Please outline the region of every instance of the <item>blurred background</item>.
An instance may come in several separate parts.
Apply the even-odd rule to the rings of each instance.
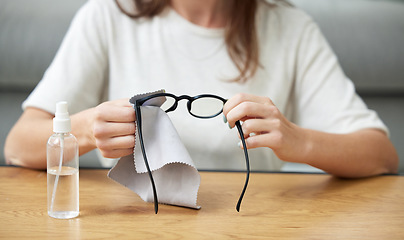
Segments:
[[[397,150],[401,161],[400,172],[404,174],[404,17],[404,0],[290,0],[293,4],[310,14],[319,25],[337,55],[346,74],[354,81],[358,93],[365,101],[369,108],[376,110],[391,132],[391,139]],[[22,112],[21,104],[36,85],[51,62],[64,36],[75,13],[86,0],[71,0],[67,1],[53,0],[38,0],[34,1],[20,0],[0,0],[0,166],[5,164],[3,151],[5,139],[9,131]],[[95,151],[80,157],[80,167],[110,167],[105,162],[99,161]],[[288,171],[319,171],[303,165],[287,164],[283,170]],[[29,132],[26,137],[31,137]]]

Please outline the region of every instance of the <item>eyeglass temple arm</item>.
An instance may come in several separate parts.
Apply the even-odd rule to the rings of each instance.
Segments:
[[[149,165],[146,155],[146,153],[143,140],[142,132],[141,127],[142,129],[141,114],[140,106],[136,104],[135,110],[137,123],[137,130],[140,142],[141,149],[145,165],[148,172],[149,177],[151,182],[153,193],[154,200],[154,204],[155,214],[159,213],[158,212],[158,199],[155,184]]]
[[[235,124],[237,128],[240,135],[241,140],[243,145],[243,148],[245,156],[247,172],[245,183],[241,194],[239,198],[238,202],[236,206],[236,210],[239,212],[242,200],[247,188],[249,180],[250,172],[250,166],[248,154],[244,136],[241,125],[239,121],[235,121],[237,122]]]

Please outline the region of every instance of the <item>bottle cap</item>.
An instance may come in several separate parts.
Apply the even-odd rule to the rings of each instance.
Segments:
[[[68,106],[67,102],[63,101],[62,102],[58,102],[56,105],[56,109],[55,116],[53,119],[53,131],[56,133],[67,133],[71,131],[71,124],[70,117],[68,111]]]

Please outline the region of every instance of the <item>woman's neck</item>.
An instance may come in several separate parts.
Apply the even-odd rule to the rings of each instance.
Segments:
[[[231,1],[232,0],[171,0],[170,5],[175,11],[189,21],[197,25],[208,28],[221,28],[225,27],[227,20],[229,12]]]

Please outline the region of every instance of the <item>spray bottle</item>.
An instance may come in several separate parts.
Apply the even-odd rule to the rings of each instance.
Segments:
[[[79,164],[78,143],[76,138],[70,133],[71,129],[71,125],[67,102],[58,102],[56,105],[56,112],[53,121],[53,130],[54,134],[50,137],[47,143],[47,194],[48,198],[47,203],[49,216],[60,219],[67,219],[77,217],[79,214]]]

